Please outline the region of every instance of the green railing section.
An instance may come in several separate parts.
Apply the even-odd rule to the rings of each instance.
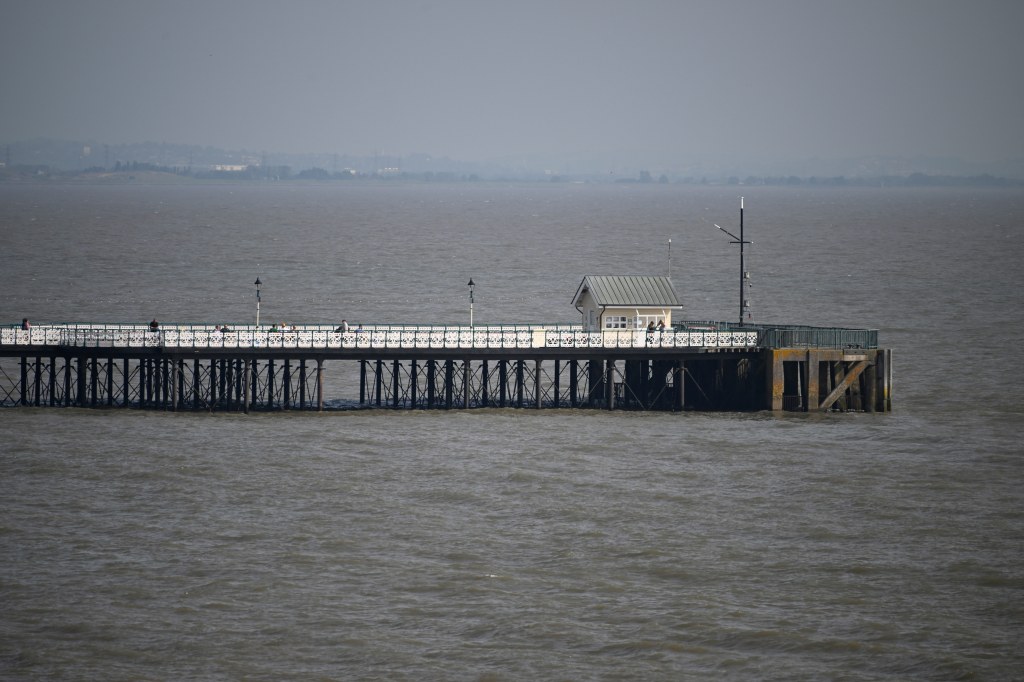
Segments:
[[[802,325],[744,324],[712,321],[684,321],[673,326],[679,331],[699,331],[707,330],[724,331],[758,331],[758,346],[762,348],[795,348],[878,349],[878,330],[835,327],[821,327]]]

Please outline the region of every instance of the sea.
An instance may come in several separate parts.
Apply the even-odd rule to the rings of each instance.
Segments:
[[[740,249],[717,225],[738,236],[742,214],[752,322],[879,329],[880,345],[893,350],[892,413],[666,413],[563,409],[377,410],[237,414],[23,407],[0,409],[0,680],[1024,680],[1024,404],[1021,385],[1024,189],[462,182],[158,183],[141,176],[122,184],[38,183],[0,184],[0,322],[252,323],[259,277],[264,323],[467,324],[472,278],[476,324],[578,323],[573,296],[584,275],[670,274],[691,320],[738,320]]]

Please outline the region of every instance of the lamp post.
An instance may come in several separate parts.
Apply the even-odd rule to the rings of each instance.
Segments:
[[[261,300],[260,291],[260,287],[262,283],[258,276],[255,282],[256,290],[256,320],[255,324],[258,330],[259,325],[260,313],[260,304]]]
[[[470,325],[471,329],[474,325],[473,320],[473,313],[474,291],[475,285],[471,277],[468,283],[469,290],[470,314]]]

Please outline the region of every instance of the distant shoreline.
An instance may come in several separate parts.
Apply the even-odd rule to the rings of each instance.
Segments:
[[[570,175],[541,178],[485,177],[473,175],[412,173],[401,173],[390,175],[350,175],[346,177],[308,177],[296,176],[269,178],[229,172],[210,174],[156,170],[118,171],[63,171],[35,166],[16,166],[12,168],[0,168],[0,184],[85,184],[104,185],[153,184],[176,185],[229,184],[255,185],[272,184],[316,185],[423,184],[503,183],[522,184],[650,185],[695,186],[761,186],[817,188],[868,187],[980,187],[1005,188],[1024,186],[1024,180],[988,175],[960,176],[914,173],[904,176],[825,177],[771,176],[701,178],[687,177],[654,181],[630,178],[609,179]]]

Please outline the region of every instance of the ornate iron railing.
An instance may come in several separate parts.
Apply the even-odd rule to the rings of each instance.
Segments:
[[[338,332],[328,328],[305,328],[283,331],[245,329],[226,333],[208,328],[165,326],[156,331],[141,327],[75,325],[66,327],[37,327],[27,331],[8,329],[0,329],[0,345],[32,346],[195,349],[479,349],[599,348],[754,348],[758,346],[758,333],[754,331],[682,331],[610,330],[602,332],[585,332],[581,328],[564,325],[493,327],[402,327],[368,328],[358,331]]]

